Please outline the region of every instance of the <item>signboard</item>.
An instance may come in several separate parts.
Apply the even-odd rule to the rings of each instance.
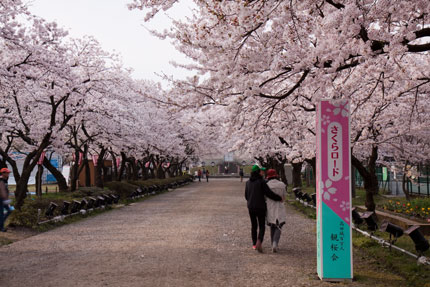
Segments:
[[[57,182],[57,181],[54,175],[48,170],[46,170],[46,177],[45,182],[48,183],[53,183]],[[58,158],[52,158],[50,161],[51,165],[57,169],[59,169],[59,162]]]
[[[317,172],[316,179],[317,201],[317,271],[320,279],[326,281],[337,281],[352,280],[353,276],[352,251],[351,212],[351,171],[349,123],[349,102],[345,100],[323,100],[318,104],[317,113]]]
[[[387,167],[382,167],[382,179],[383,181],[387,181],[388,179],[388,172]]]

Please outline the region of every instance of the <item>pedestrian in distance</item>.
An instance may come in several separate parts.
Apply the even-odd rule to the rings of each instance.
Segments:
[[[271,240],[272,252],[276,253],[278,250],[278,246],[281,234],[282,228],[286,222],[286,211],[285,206],[283,202],[286,196],[286,185],[280,181],[277,172],[273,169],[269,169],[267,172],[267,184],[270,189],[275,193],[282,198],[282,201],[275,201],[268,197],[266,202],[267,206],[267,222],[270,227],[271,235]]]
[[[247,205],[251,222],[251,233],[253,248],[260,252],[263,252],[262,243],[264,238],[266,221],[266,215],[267,209],[265,197],[270,198],[275,201],[280,201],[282,200],[281,196],[277,195],[276,193],[272,192],[263,178],[260,173],[262,171],[258,165],[253,165],[250,178],[246,183],[245,192],[245,197],[247,201]]]
[[[209,170],[206,170],[206,179],[208,183],[210,172],[209,174]]]
[[[198,170],[198,178],[199,182],[201,182],[202,172],[199,168]]]
[[[206,171],[205,168],[203,168],[202,173],[202,179],[204,179],[206,175]]]
[[[4,224],[8,216],[10,215],[11,211],[9,204],[10,204],[9,196],[8,181],[9,175],[11,171],[10,170],[6,168],[2,168],[1,170],[0,168],[0,231],[2,232],[6,232],[7,230],[4,226]]]
[[[243,182],[243,178],[244,174],[243,168],[240,168],[239,172],[240,178],[240,182]]]

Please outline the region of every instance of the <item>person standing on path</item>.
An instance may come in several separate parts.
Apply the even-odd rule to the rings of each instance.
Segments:
[[[240,182],[243,182],[243,178],[244,174],[243,168],[240,168],[239,172],[240,178]]]
[[[276,193],[272,192],[263,178],[260,173],[260,167],[257,165],[253,165],[250,179],[246,182],[245,193],[245,197],[247,201],[247,206],[249,211],[249,215],[251,220],[251,233],[253,245],[253,249],[256,249],[260,252],[262,252],[262,244],[264,237],[266,221],[266,216],[267,208],[266,203],[265,196],[272,199],[276,201],[280,201],[282,200],[281,196],[277,195]],[[257,234],[257,229],[258,231],[258,237]]]
[[[208,183],[210,172],[209,174],[209,170],[206,170],[206,179]]]
[[[1,170],[0,168],[0,230],[1,232],[5,232],[7,231],[5,227],[4,228],[4,224],[8,216],[10,215],[11,211],[9,205],[10,201],[9,199],[8,180],[10,172],[10,170],[6,168],[2,168]]]
[[[199,168],[198,170],[198,176],[199,182],[201,182],[202,172]]]
[[[286,186],[283,182],[279,181],[279,177],[275,169],[269,169],[267,172],[267,185],[273,192],[282,197],[282,202],[272,200],[268,197],[266,202],[267,206],[267,222],[270,227],[271,234],[271,238],[272,252],[277,252],[282,228],[286,221],[286,210],[283,202],[286,196]]]

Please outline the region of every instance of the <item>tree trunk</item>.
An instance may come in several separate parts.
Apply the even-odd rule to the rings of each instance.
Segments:
[[[16,204],[15,206],[19,211],[22,206],[27,195],[28,189],[28,183],[31,173],[32,169],[33,171],[34,165],[32,168],[28,167],[23,169],[23,171],[18,181],[16,181],[16,188],[15,192]]]
[[[101,150],[98,156],[98,158],[95,164],[95,186],[101,188],[105,187],[104,186],[104,182],[102,172],[104,175],[104,158],[106,151],[107,150],[103,147],[101,147]]]
[[[374,211],[376,207],[374,200],[374,195],[378,194],[379,189],[378,180],[376,174],[376,163],[378,156],[378,146],[373,146],[371,155],[368,162],[367,168],[356,158],[352,155],[351,157],[352,163],[358,171],[363,178],[364,186],[366,193],[365,205],[368,211]]]
[[[110,152],[112,159],[113,174],[112,177],[115,181],[116,180],[118,179],[118,168],[115,154],[112,151]]]
[[[309,159],[305,161],[310,164],[312,168],[313,177],[312,178],[312,182],[311,184],[316,187],[316,157],[311,158],[313,159]]]
[[[86,155],[83,163],[85,171],[85,185],[86,187],[90,187],[91,185],[91,174],[89,164],[88,157],[87,159]]]
[[[126,175],[127,180],[132,180],[133,176],[132,173],[133,173],[131,165],[129,161],[128,162],[128,158],[125,166],[126,168]]]
[[[352,173],[350,177],[351,179],[351,194],[352,198],[355,198],[356,196],[356,178],[355,173],[356,175],[356,169],[352,164],[351,169],[351,173]]]
[[[138,166],[135,158],[133,156],[131,159],[130,157],[131,174],[132,178],[131,179],[135,181],[137,181],[139,176],[138,175]]]
[[[56,168],[51,164],[50,160],[46,157],[45,156],[43,163],[43,164],[55,178],[57,182],[59,189],[60,192],[64,192],[68,190],[68,187],[67,182],[62,173]]]
[[[298,162],[300,163],[292,163],[293,171],[293,188],[296,187],[302,187],[301,171],[303,162]]]
[[[162,167],[161,162],[157,163],[156,169],[157,177],[159,179],[164,179],[165,177],[165,172]]]
[[[121,161],[120,168],[118,174],[117,181],[121,181],[122,179],[122,177],[124,173],[124,171],[126,168],[125,163],[126,165],[126,158],[127,160],[125,153],[123,152],[121,152]]]
[[[14,175],[16,183],[15,197],[16,201],[15,207],[20,210],[22,206],[27,195],[28,189],[28,182],[32,171],[37,164],[37,160],[45,147],[45,146],[41,145],[38,150],[35,150],[29,153],[25,158],[21,175],[20,176],[16,166],[16,162],[13,167],[14,171]]]
[[[75,191],[78,188],[77,183],[79,176],[79,158],[80,154],[79,150],[75,150],[75,158],[74,163],[72,167],[70,177],[71,181],[70,185],[71,189],[71,191]]]
[[[402,183],[402,188],[405,195],[406,200],[409,201],[410,201],[410,197],[409,188],[407,182],[408,184],[407,175],[407,168],[408,162],[406,162],[405,165],[403,172]]]

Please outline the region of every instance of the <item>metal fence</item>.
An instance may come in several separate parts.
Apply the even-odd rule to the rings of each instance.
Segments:
[[[403,173],[401,172],[397,173],[391,172],[388,168],[384,167],[377,167],[376,173],[378,178],[379,188],[383,190],[392,195],[404,195],[403,186]],[[430,197],[430,167],[427,165],[421,165],[417,167],[417,169],[419,175],[413,180],[408,179],[406,183],[410,194],[413,195]],[[355,174],[356,178],[356,187],[363,187],[363,180],[357,170]]]

